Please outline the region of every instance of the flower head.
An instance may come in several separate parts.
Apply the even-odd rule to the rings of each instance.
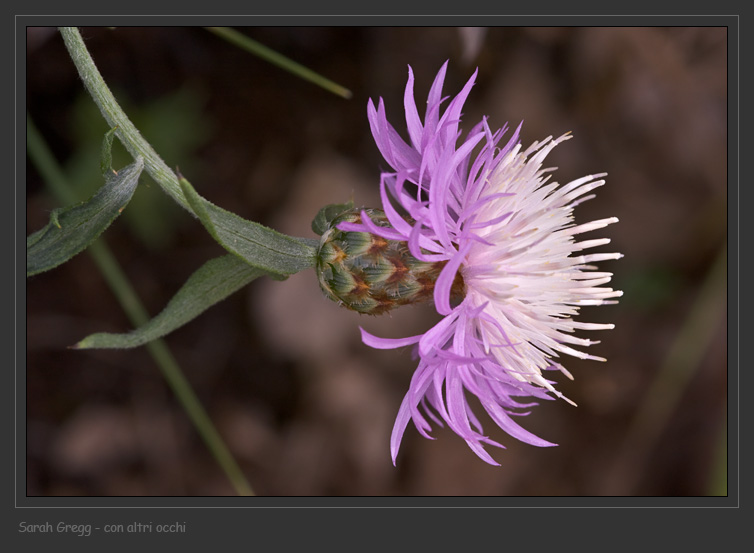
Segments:
[[[432,289],[433,302],[442,319],[422,335],[396,339],[378,338],[362,330],[362,339],[368,346],[384,349],[415,345],[419,362],[397,416],[391,438],[393,463],[410,419],[422,435],[429,438],[430,421],[447,424],[484,461],[497,465],[483,445],[503,446],[487,437],[467,401],[467,394],[475,395],[492,420],[511,436],[535,446],[555,446],[522,428],[511,418],[536,403],[519,398],[563,398],[543,372],[556,369],[572,377],[556,360],[562,353],[584,359],[605,360],[582,352],[580,348],[598,343],[574,336],[574,330],[605,330],[614,326],[573,321],[581,306],[606,304],[623,293],[605,287],[612,274],[596,271],[593,262],[623,257],[616,253],[581,254],[584,250],[609,243],[609,239],[576,240],[576,236],[618,222],[614,217],[579,225],[573,223],[574,206],[593,197],[592,190],[604,184],[604,174],[586,176],[562,186],[549,180],[549,170],[541,168],[546,156],[555,146],[571,137],[567,134],[556,139],[548,138],[522,151],[519,139],[520,125],[503,145],[507,126],[493,132],[484,118],[460,140],[461,109],[475,81],[476,71],[458,95],[448,101],[441,95],[447,61],[432,83],[423,122],[419,115],[413,92],[414,75],[410,67],[404,99],[408,144],[387,120],[383,101],[368,103],[368,118],[376,144],[393,171],[381,174],[380,189],[385,221],[376,224],[364,210],[358,222],[339,222],[339,230],[366,233],[392,241],[405,242],[412,257],[441,268]]]

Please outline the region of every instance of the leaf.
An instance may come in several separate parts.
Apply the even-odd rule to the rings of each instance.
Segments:
[[[112,165],[112,145],[117,127],[114,127],[105,134],[101,149],[101,172],[104,177],[111,172],[113,172]]]
[[[180,177],[179,182],[190,206],[212,237],[229,252],[241,258],[247,263],[264,271],[284,276],[296,273],[304,269],[314,266],[317,241],[294,238],[277,232],[265,226],[244,219],[213,204],[200,196],[185,178]]]
[[[227,27],[207,27],[208,30],[241,48],[297,76],[346,99],[352,98],[353,94],[350,90],[322,76],[310,69],[288,58],[266,46],[237,31]]]
[[[207,262],[191,276],[171,300],[161,313],[139,328],[127,333],[118,334],[108,333],[96,333],[85,338],[72,347],[78,349],[103,348],[133,348],[164,336],[187,323],[216,303],[224,299],[258,277],[265,274],[263,270],[249,265],[233,255],[225,255]]]
[[[57,209],[52,212],[47,226],[27,237],[27,277],[49,270],[67,261],[85,249],[105,230],[127,205],[133,194],[144,166],[143,158],[139,157],[136,161],[119,172],[106,174],[106,183],[90,199],[75,205]]]

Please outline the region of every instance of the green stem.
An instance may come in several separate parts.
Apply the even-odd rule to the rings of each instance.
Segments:
[[[166,344],[163,340],[155,340],[145,345],[198,432],[239,495],[249,496],[254,494],[244,475],[198,399]],[[149,321],[149,315],[106,243],[100,240],[93,243],[87,250],[135,328],[141,326]],[[27,153],[57,201],[64,205],[74,203],[76,198],[61,169],[28,115],[27,116]]]
[[[709,346],[721,320],[724,316],[726,305],[724,300],[727,283],[727,248],[723,247],[705,280],[684,325],[680,330],[667,353],[665,360],[646,395],[629,432],[629,442],[642,445],[642,449],[647,449],[658,440],[661,432],[678,403],[702,357]]]
[[[269,62],[293,74],[343,98],[348,99],[352,98],[352,91],[328,79],[271,49],[241,33],[227,27],[207,27],[208,30],[241,48],[248,51]]]
[[[618,482],[616,475],[625,470],[631,476],[624,476],[621,481],[624,491],[611,491],[611,494],[632,493],[646,463],[648,455],[661,437],[666,426],[717,331],[720,323],[724,319],[726,307],[725,296],[727,288],[727,247],[723,246],[707,275],[686,320],[668,349],[664,361],[649,388],[627,432],[618,460],[613,468],[614,475],[610,481]]]
[[[60,31],[71,57],[84,84],[110,127],[115,129],[115,134],[135,159],[141,156],[144,161],[144,167],[147,172],[169,196],[193,215],[197,216],[184,193],[177,176],[165,163],[146,140],[142,136],[119,105],[97,69],[88,51],[80,34],[76,28],[62,27]],[[291,245],[299,254],[299,264],[294,272],[310,267],[314,264],[314,241],[286,236],[258,223],[250,221],[242,221],[246,230],[254,233],[256,250],[252,254],[266,256],[272,265],[264,268],[273,273],[293,274],[278,266],[282,259],[276,246],[282,241]],[[220,208],[201,198],[202,202],[206,202],[216,213]],[[234,216],[223,215],[223,219],[241,219]]]
[[[177,176],[160,157],[143,137],[120,107],[95,65],[78,30],[74,27],[60,27],[60,32],[70,55],[86,88],[99,108],[104,118],[111,128],[117,127],[116,134],[125,147],[134,158],[140,156],[144,158],[146,171],[177,203],[193,213],[180,187]]]

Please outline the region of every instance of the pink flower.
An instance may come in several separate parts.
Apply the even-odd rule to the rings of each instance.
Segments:
[[[577,242],[574,236],[618,222],[614,217],[579,225],[573,224],[573,207],[594,196],[589,192],[604,184],[604,174],[586,176],[562,186],[549,181],[548,169],[541,169],[546,156],[556,145],[570,138],[568,134],[554,140],[550,137],[522,151],[519,139],[520,125],[502,148],[497,147],[508,127],[492,132],[485,117],[459,143],[461,111],[475,80],[476,71],[457,96],[444,105],[442,90],[447,62],[438,73],[430,90],[423,122],[419,116],[413,93],[414,76],[410,67],[404,102],[410,144],[405,142],[387,120],[382,98],[376,108],[370,99],[368,117],[377,146],[394,171],[382,174],[380,186],[383,209],[391,226],[378,226],[362,211],[360,223],[339,223],[340,230],[368,232],[390,240],[407,241],[411,255],[422,261],[445,263],[433,290],[435,309],[444,318],[422,335],[398,339],[378,338],[361,329],[364,343],[380,350],[415,344],[419,362],[397,416],[391,438],[391,452],[394,464],[406,426],[411,419],[421,435],[430,438],[431,421],[448,424],[483,461],[497,465],[483,445],[503,446],[484,435],[482,426],[467,402],[467,394],[475,395],[492,420],[511,436],[535,446],[555,446],[527,431],[512,418],[537,403],[520,402],[518,398],[565,399],[544,375],[544,370],[558,370],[573,378],[555,359],[562,354],[605,361],[576,349],[598,343],[574,336],[574,330],[604,330],[614,326],[573,321],[581,306],[609,304],[623,293],[604,287],[613,275],[595,271],[592,262],[623,257],[616,253],[580,254],[584,250],[609,243],[607,238]],[[463,297],[454,296],[461,278]],[[401,216],[398,206],[409,216]]]

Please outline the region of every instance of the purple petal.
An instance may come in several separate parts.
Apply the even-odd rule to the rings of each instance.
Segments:
[[[360,214],[362,223],[369,233],[377,235],[390,240],[405,241],[405,236],[392,228],[379,226],[373,222],[366,211],[362,210]]]
[[[462,108],[471,90],[474,85],[478,70],[475,71],[462,90],[450,103],[442,118],[441,124],[443,120],[455,122],[454,124],[445,128],[444,131],[446,137],[454,136],[457,132],[457,123],[460,119]]]
[[[499,156],[502,157],[508,154],[514,147],[518,143],[520,132],[524,121],[521,121],[513,134],[506,145],[506,146],[501,149]]]
[[[383,99],[380,98],[376,111],[372,100],[368,100],[368,117],[372,133],[379,150],[387,162],[397,171],[420,166],[420,156],[418,152],[405,143],[398,133],[387,121]]]
[[[410,64],[407,69],[409,74],[404,95],[404,107],[406,115],[407,129],[413,145],[416,150],[421,151],[421,143],[423,128],[417,109],[414,97],[414,76]]]
[[[394,349],[417,343],[421,339],[423,335],[420,335],[396,339],[390,338],[383,338],[377,337],[369,333],[360,327],[361,335],[363,343],[366,345],[376,349]]]
[[[380,184],[380,193],[383,209],[388,220],[395,230],[403,236],[402,240],[407,240],[412,228],[410,224],[397,212],[393,206],[387,193],[385,179],[381,177]],[[396,179],[401,177],[395,176]]]
[[[502,407],[496,404],[486,402],[483,405],[493,420],[497,423],[500,428],[513,437],[525,443],[540,447],[550,447],[558,445],[540,438],[526,430],[512,420]]]
[[[452,327],[457,318],[457,310],[446,316],[432,328],[425,332],[419,341],[419,348],[420,354],[424,359],[431,351],[442,349],[447,342],[449,338],[453,333]]]
[[[430,240],[422,234],[423,220],[419,219],[414,225],[409,236],[408,244],[411,254],[420,261],[431,262],[442,261],[448,259],[448,255],[444,253],[442,248]],[[426,250],[437,253],[426,254],[423,250]]]
[[[366,226],[361,223],[348,222],[344,221],[337,224],[336,227],[340,230],[347,232],[358,232],[365,233],[369,232]]]
[[[447,248],[450,241],[446,220],[447,210],[451,197],[447,190],[456,174],[456,168],[478,143],[484,135],[479,133],[471,137],[456,151],[449,148],[444,151],[442,157],[437,166],[437,172],[433,179],[433,185],[430,190],[430,211],[432,226],[442,244]]]
[[[427,101],[427,110],[425,114],[425,127],[429,127],[433,132],[438,122],[437,114],[431,115],[430,111],[433,106],[438,106],[441,101],[443,84],[448,64],[448,60],[446,60],[437,74],[430,89]]]
[[[395,467],[396,464],[396,460],[404,432],[410,419],[410,411],[408,401],[408,393],[403,399],[396,418],[391,435],[390,446],[392,462]]]
[[[460,251],[456,253],[444,267],[437,279],[434,291],[434,300],[436,308],[439,314],[443,315],[447,315],[451,312],[450,299],[451,288],[457,272],[459,268],[472,246],[472,242],[470,241],[464,244]]]

